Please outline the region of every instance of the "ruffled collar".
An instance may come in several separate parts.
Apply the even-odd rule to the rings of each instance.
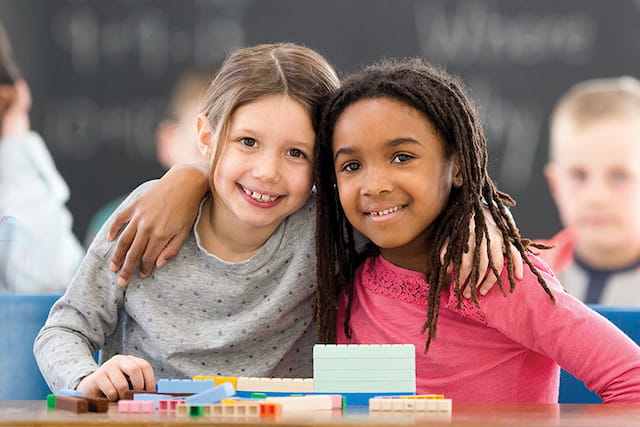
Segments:
[[[426,282],[424,274],[396,266],[379,255],[365,260],[360,273],[361,285],[371,292],[408,303],[428,307],[428,298],[429,286]],[[457,307],[457,299],[455,293],[447,289],[442,292],[440,304],[442,308],[446,308],[461,312],[465,317],[469,317],[481,322],[486,323],[485,317],[481,310],[471,300],[464,298],[460,307]]]

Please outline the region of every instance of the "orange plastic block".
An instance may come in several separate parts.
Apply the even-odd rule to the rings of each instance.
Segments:
[[[279,403],[275,403],[260,402],[260,417],[278,417],[282,415],[282,405]]]

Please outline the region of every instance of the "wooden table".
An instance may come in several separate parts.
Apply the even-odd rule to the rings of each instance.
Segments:
[[[23,426],[77,425],[98,426],[175,426],[191,424],[205,424],[221,426],[245,426],[258,424],[287,426],[334,426],[339,425],[358,426],[406,424],[461,426],[587,426],[609,427],[640,425],[640,405],[611,404],[607,405],[599,404],[584,405],[572,404],[458,404],[454,402],[452,414],[415,414],[381,413],[369,414],[366,406],[350,406],[343,414],[339,411],[323,411],[294,414],[286,414],[278,420],[257,419],[180,418],[171,413],[135,414],[120,414],[113,403],[108,412],[101,414],[95,413],[77,414],[60,410],[47,410],[45,401],[0,401],[0,425]]]

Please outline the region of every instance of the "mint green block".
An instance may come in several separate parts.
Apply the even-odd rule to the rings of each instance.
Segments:
[[[321,393],[337,394],[344,393],[382,393],[415,394],[416,390],[416,386],[415,379],[411,381],[323,381],[314,379],[314,393]]]
[[[314,360],[321,358],[349,358],[378,359],[415,358],[415,346],[412,344],[364,344],[358,345],[350,344],[344,345],[322,344],[314,344],[313,356]]]
[[[392,359],[382,358],[361,358],[355,359],[333,358],[317,358],[313,360],[313,366],[314,372],[329,370],[363,370],[367,371],[378,370],[387,370],[391,367],[398,370],[415,370],[415,357],[409,358],[396,358]]]
[[[318,380],[323,381],[385,381],[414,381],[416,377],[415,370],[336,370],[314,370],[314,385]]]

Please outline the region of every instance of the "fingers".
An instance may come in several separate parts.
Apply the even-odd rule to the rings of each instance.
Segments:
[[[487,273],[483,281],[479,284],[478,289],[479,293],[482,295],[486,295],[493,287],[497,282],[497,278],[491,269],[488,269]]]
[[[107,399],[114,401],[118,399],[120,395],[119,395],[117,387],[114,384],[109,376],[106,372],[101,372],[96,379],[96,383],[99,390]]]
[[[182,246],[188,237],[190,233],[189,231],[184,231],[173,237],[159,255],[156,264],[157,268],[162,268],[167,262],[169,260],[176,256]]]
[[[461,265],[459,274],[461,287],[467,282],[472,269],[473,261],[473,255],[475,247],[475,243],[476,239],[475,237],[475,233],[470,233],[469,238],[469,251],[463,253],[461,261]]]
[[[480,256],[478,270],[478,279],[476,285],[476,291],[484,283],[483,279],[484,277],[486,281],[486,277],[488,272],[489,263],[489,259],[487,255],[482,251],[482,248],[486,247],[486,240],[484,236],[481,245]],[[463,294],[464,298],[471,298],[472,294],[472,287],[469,283],[465,288]]]
[[[125,393],[130,390],[136,390],[155,391],[155,377],[150,363],[143,359],[133,356],[118,355],[113,357],[108,361],[97,371],[91,375],[97,387],[108,399],[113,400],[125,397]]]
[[[109,267],[112,272],[116,272],[121,268],[125,258],[136,236],[136,229],[134,223],[129,223],[125,228],[119,238],[113,253]]]
[[[124,225],[130,221],[132,217],[132,213],[134,209],[132,204],[121,210],[116,216],[114,221],[109,228],[107,239],[109,241],[113,241],[116,237]]]
[[[141,263],[139,269],[140,277],[147,277],[151,272],[156,262],[156,260],[165,247],[167,243],[168,239],[151,238],[147,243],[146,248],[143,255],[142,254]]]
[[[518,280],[522,280],[524,276],[524,268],[523,261],[522,257],[520,253],[514,245],[510,244],[509,247],[509,251],[514,268],[514,277]]]
[[[118,286],[124,286],[128,284],[135,271],[139,264],[148,242],[146,233],[137,232],[134,240],[128,250],[117,281]]]

